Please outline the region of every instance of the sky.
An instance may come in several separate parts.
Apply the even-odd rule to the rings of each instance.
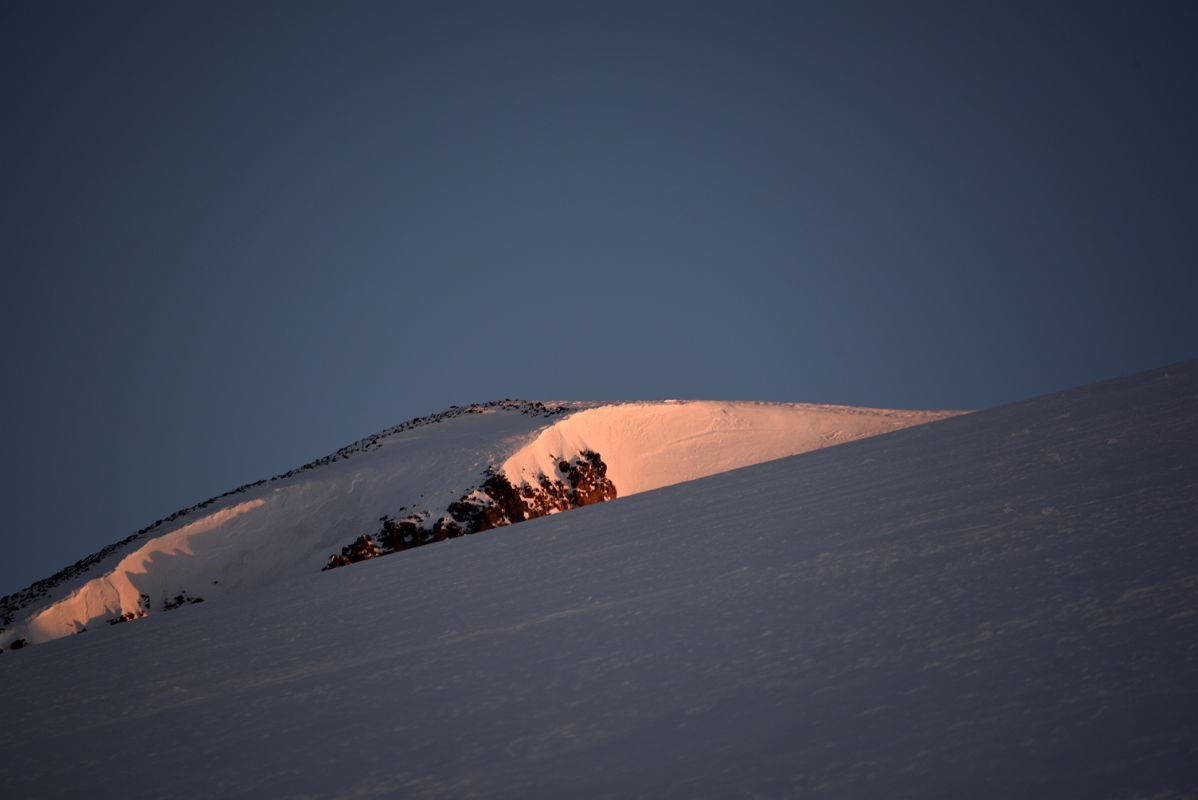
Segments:
[[[0,6],[0,309],[3,445],[0,594],[16,590],[183,506],[288,469],[397,422],[456,404],[495,399],[756,399],[914,408],[982,408],[1198,356],[1198,6],[1183,2],[1071,3],[398,3],[77,3],[9,1]]]

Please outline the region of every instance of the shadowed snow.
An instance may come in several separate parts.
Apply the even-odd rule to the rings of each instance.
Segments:
[[[433,520],[483,479],[485,469],[500,465],[514,483],[552,470],[556,458],[571,459],[589,448],[601,452],[621,496],[932,420],[952,412],[894,411],[794,404],[716,402],[586,403],[549,404],[504,401],[483,406],[458,407],[371,437],[316,464],[249,488],[157,528],[150,537],[132,540],[73,580],[65,581],[18,611],[0,634],[0,648],[22,638],[35,645],[130,615],[141,616],[167,610],[180,595],[212,601],[239,591],[260,589],[287,577],[319,571],[331,554],[362,535],[378,531],[381,517],[426,512]]]
[[[302,573],[234,602],[213,603],[0,656],[0,797],[101,797],[651,798],[832,796],[849,798],[1188,797],[1198,792],[1198,454],[1198,363],[1190,363],[737,470],[326,573]]]

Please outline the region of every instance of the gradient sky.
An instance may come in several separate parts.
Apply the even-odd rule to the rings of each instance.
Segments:
[[[928,408],[988,406],[1198,356],[1198,5],[1191,3],[677,3],[8,3],[0,4],[0,227],[4,466],[0,594],[17,589],[182,506],[297,465],[393,423],[455,404],[505,397],[762,399]]]

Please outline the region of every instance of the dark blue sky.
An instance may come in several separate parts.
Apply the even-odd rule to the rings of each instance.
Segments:
[[[680,3],[6,3],[0,7],[0,68],[4,477],[0,593],[17,589],[179,507],[296,465],[391,424],[453,404],[497,398],[745,398],[910,407],[983,407],[1198,355],[1198,7],[1191,3]]]

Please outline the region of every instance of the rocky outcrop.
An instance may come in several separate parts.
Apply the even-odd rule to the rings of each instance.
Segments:
[[[147,616],[147,612],[139,608],[137,611],[128,611],[107,620],[109,625],[115,625],[143,618]]]
[[[369,534],[364,534],[349,545],[343,547],[341,553],[330,556],[329,562],[324,569],[330,569],[373,558],[380,554],[379,549],[374,540]]]
[[[492,472],[483,484],[480,495],[473,492],[451,505],[447,511],[471,533],[613,499],[617,496],[615,486],[606,476],[607,468],[599,454],[593,451],[584,451],[572,461],[557,460],[556,476],[540,475],[535,484],[524,484],[517,489],[504,475]]]
[[[339,553],[332,555],[323,570],[327,570],[430,543],[472,534],[616,498],[616,488],[607,475],[607,467],[598,453],[587,450],[571,460],[558,459],[555,476],[539,475],[536,484],[528,483],[516,487],[501,473],[489,469],[482,484],[448,506],[445,514],[427,528],[428,513],[410,515],[401,519],[381,518],[382,529],[373,535],[363,534]]]
[[[617,494],[614,484],[607,477],[607,467],[595,451],[587,451],[582,454],[582,459],[570,464],[564,461],[558,463],[559,469],[566,469],[566,480],[572,488],[572,498],[575,508],[615,499]]]

